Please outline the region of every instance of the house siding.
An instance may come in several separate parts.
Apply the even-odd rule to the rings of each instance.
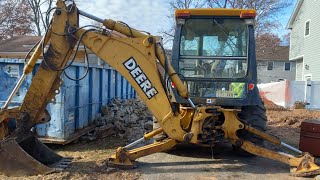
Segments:
[[[320,43],[320,19],[318,13],[320,5],[320,1],[308,0],[304,0],[297,16],[293,24],[291,34],[290,60],[296,60],[303,56],[303,62],[301,67],[301,62],[299,62],[299,69],[297,66],[297,80],[303,80],[305,75],[312,74],[312,80],[320,81],[320,53],[319,49]],[[310,19],[310,32],[309,36],[305,36],[305,23]],[[305,68],[306,66],[310,69]]]
[[[295,80],[296,72],[296,63],[294,62],[290,62],[291,64],[291,70],[289,71],[285,71],[284,68],[284,63],[289,61],[257,61],[257,67],[258,79],[258,83],[267,83],[277,81],[280,79],[282,79]],[[273,70],[267,70],[267,66],[268,62],[272,62],[274,63],[273,68]]]
[[[296,63],[296,80],[301,81],[299,80],[303,80],[303,74],[302,76],[303,72],[302,74],[303,68],[303,60],[301,59],[299,60],[297,60]]]
[[[304,3],[303,3],[293,24],[292,29],[290,36],[290,49],[289,58],[291,59],[295,59],[299,57],[303,56],[304,48],[304,43],[302,42],[304,37],[304,32],[305,26],[304,28],[305,20],[304,22],[305,10]]]

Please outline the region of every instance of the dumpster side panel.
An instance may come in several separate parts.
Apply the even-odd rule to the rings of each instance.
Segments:
[[[48,104],[47,108],[51,116],[51,121],[47,123],[38,125],[35,128],[37,134],[40,138],[53,140],[55,139],[60,142],[68,141],[71,137],[74,138],[77,133],[81,132],[92,124],[97,113],[100,113],[102,105],[107,105],[111,99],[116,97],[121,98],[135,98],[135,92],[129,83],[117,72],[113,69],[107,66],[104,67],[92,65],[89,68],[89,73],[85,78],[79,81],[74,81],[69,79],[63,74],[62,76],[63,84],[60,88],[60,94],[56,95],[56,104]],[[24,66],[24,60],[4,59],[0,59],[0,106],[2,107],[22,74]],[[10,106],[19,106],[22,102],[25,95],[32,81],[32,77],[36,72],[39,66],[40,61],[39,61],[30,75],[28,75],[18,92]],[[75,79],[82,77],[86,72],[86,65],[79,63],[75,63],[67,69],[66,72],[69,76]]]

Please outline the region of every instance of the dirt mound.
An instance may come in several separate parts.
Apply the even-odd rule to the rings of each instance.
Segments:
[[[271,101],[266,98],[265,96],[261,96],[262,101],[263,101],[265,106],[267,110],[279,111],[283,111],[286,110],[284,107],[277,105]]]
[[[294,109],[296,110],[288,111],[276,111],[268,110],[267,112],[268,120],[268,124],[275,126],[286,127],[299,128],[301,124],[302,121],[310,119],[319,119],[320,117],[320,111],[314,111],[303,109]]]
[[[304,109],[295,109],[291,111],[280,111],[268,110],[267,113],[268,120],[267,133],[271,134],[279,138],[283,141],[293,146],[297,147],[299,146],[300,132],[300,128],[301,124],[304,120],[311,119],[319,119],[320,117],[320,111],[312,111]]]
[[[298,101],[294,103],[294,107],[292,108],[297,109],[305,109],[306,103],[304,102],[300,102]]]

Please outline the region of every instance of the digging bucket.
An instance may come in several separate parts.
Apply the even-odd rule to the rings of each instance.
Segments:
[[[52,150],[38,140],[34,135],[30,134],[20,142],[13,138],[6,139],[1,142],[0,157],[0,172],[8,176],[29,176],[43,174],[48,174],[57,171],[61,170],[69,165],[72,159],[66,159],[52,151]]]

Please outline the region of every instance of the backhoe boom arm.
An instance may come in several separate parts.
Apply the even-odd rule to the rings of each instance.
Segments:
[[[158,46],[152,36],[133,38],[125,38],[108,36],[94,32],[87,32],[81,29],[77,31],[76,36],[79,40],[84,33],[86,34],[81,39],[82,44],[89,48],[92,52],[111,66],[121,74],[132,86],[136,91],[139,96],[145,103],[149,109],[157,119],[159,119],[164,131],[168,133],[169,137],[182,141],[182,137],[186,132],[181,128],[180,123],[181,118],[179,114],[174,114],[172,110],[171,105],[161,81],[161,77],[159,73],[156,60],[157,58],[157,53],[160,54],[160,59],[165,55],[164,52],[159,52],[159,44]],[[187,92],[179,77],[175,77],[177,78],[176,82],[180,82],[182,87],[181,86],[182,92]],[[143,42],[150,41],[147,45]],[[175,73],[173,68],[171,73]],[[174,77],[178,75],[175,74],[171,76]],[[158,108],[160,104],[162,108]],[[151,37],[154,40],[150,40]]]

